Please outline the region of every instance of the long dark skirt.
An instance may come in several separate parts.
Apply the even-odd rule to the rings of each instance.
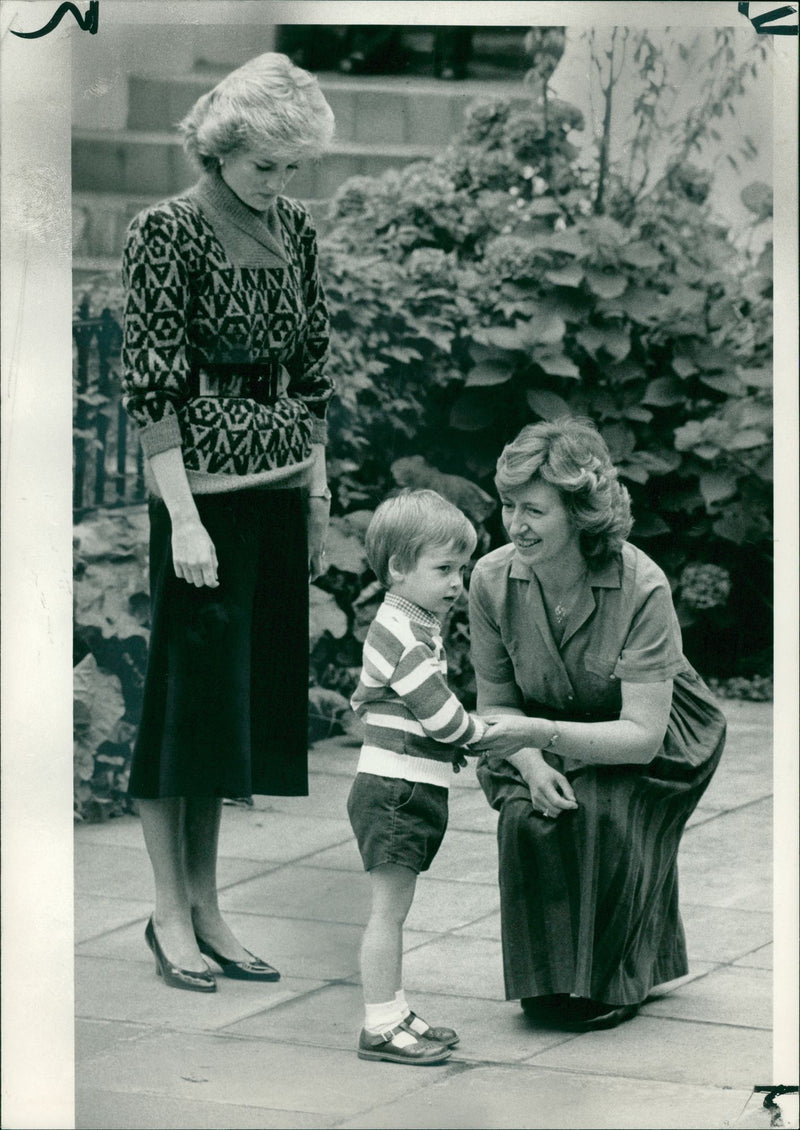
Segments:
[[[141,721],[132,763],[129,791],[135,797],[152,798],[172,796],[245,797],[255,794],[307,795],[308,631],[308,573],[305,516],[300,490],[256,490],[196,496],[200,517],[215,546],[219,564],[219,586],[198,588],[176,577],[172,562],[170,518],[162,500],[150,500],[150,567],[152,628]]]
[[[586,767],[567,772],[580,808],[550,820],[535,812],[523,782],[507,762],[482,760],[477,773],[492,805],[499,809],[498,835],[502,941],[506,997],[512,999],[553,994],[571,994],[616,1005],[641,1003],[653,986],[688,973],[685,937],[679,909],[677,857],[683,828],[712,776],[724,746],[724,722],[718,712],[709,716],[706,736],[712,739],[701,765],[679,764],[664,756],[648,766]],[[563,761],[549,754],[550,763],[563,770]]]

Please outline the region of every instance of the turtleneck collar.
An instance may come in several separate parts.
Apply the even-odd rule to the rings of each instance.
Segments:
[[[220,175],[218,169],[205,172],[196,186],[195,191],[202,203],[250,236],[282,260],[287,261],[276,200],[272,202],[267,210],[259,212],[247,206],[230,188]]]

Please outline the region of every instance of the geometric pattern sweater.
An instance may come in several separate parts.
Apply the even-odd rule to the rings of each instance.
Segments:
[[[326,442],[326,410],[334,388],[325,370],[329,341],[329,321],[318,271],[316,235],[307,212],[298,202],[279,196],[265,214],[247,208],[216,172],[209,172],[190,190],[142,211],[130,224],[123,256],[123,276],[126,292],[123,347],[123,404],[139,430],[145,456],[180,446],[191,489],[197,493],[233,490],[251,486],[300,486],[311,463],[311,443]]]
[[[363,668],[350,704],[366,728],[357,771],[449,787],[451,773],[464,764],[462,748],[484,736],[486,725],[481,718],[469,714],[446,684],[447,664],[438,620],[418,605],[388,593],[368,631],[363,649]]]

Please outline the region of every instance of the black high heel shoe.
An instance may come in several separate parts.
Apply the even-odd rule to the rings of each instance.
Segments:
[[[224,975],[230,978],[250,981],[273,982],[280,980],[280,972],[266,962],[247,951],[250,961],[236,962],[221,955],[208,943],[196,935],[198,947],[203,954],[209,957],[219,965]]]
[[[216,980],[210,971],[193,971],[182,969],[171,964],[161,948],[156,935],[152,915],[145,928],[145,940],[155,958],[156,972],[168,986],[186,990],[207,993],[215,992],[217,988]]]

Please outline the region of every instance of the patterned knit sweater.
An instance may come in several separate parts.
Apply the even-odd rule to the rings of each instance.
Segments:
[[[124,406],[138,426],[145,455],[181,446],[191,488],[195,493],[236,489],[248,486],[299,486],[311,463],[311,444],[326,440],[325,413],[334,387],[324,371],[330,332],[323,291],[318,277],[316,237],[309,216],[300,204],[280,196],[267,213],[253,212],[232,192],[217,173],[207,173],[190,191],[140,212],[129,228],[123,259],[126,299],[123,353]]]
[[[422,608],[390,593],[386,597],[368,631],[363,650],[363,665],[358,685],[350,701],[354,710],[365,723],[365,734],[357,771],[448,786],[452,771],[461,761],[461,748],[483,737],[486,727],[481,718],[468,714],[446,683],[447,664],[438,620]]]

